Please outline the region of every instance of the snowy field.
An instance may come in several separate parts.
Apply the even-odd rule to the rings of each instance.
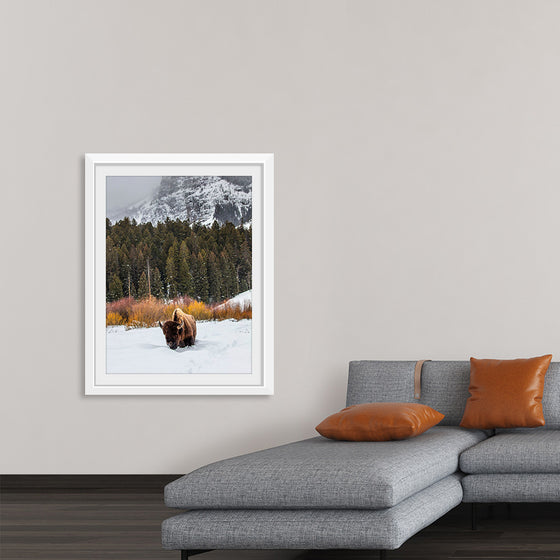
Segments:
[[[228,305],[234,307],[239,307],[243,309],[248,305],[252,304],[252,289],[247,291],[243,292],[234,297],[230,299],[224,304],[218,306],[219,309],[225,305]]]
[[[126,330],[124,326],[107,327],[107,373],[251,373],[251,320],[245,319],[240,321],[230,320],[197,322],[197,338],[194,346],[172,350],[167,347],[162,330],[158,327]]]

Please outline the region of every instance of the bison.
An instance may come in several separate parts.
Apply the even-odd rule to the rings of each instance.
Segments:
[[[193,316],[185,313],[180,308],[176,308],[173,313],[172,320],[165,321],[163,324],[159,321],[160,326],[166,339],[166,343],[170,349],[174,350],[178,347],[182,348],[194,345],[196,336],[196,322]]]

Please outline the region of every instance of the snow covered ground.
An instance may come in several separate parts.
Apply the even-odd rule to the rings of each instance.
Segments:
[[[124,326],[107,327],[107,373],[251,373],[251,320],[240,321],[230,320],[197,322],[197,338],[194,346],[172,350],[167,347],[163,333],[159,327],[134,329],[126,330]]]
[[[247,291],[243,292],[228,300],[226,303],[217,307],[221,307],[224,305],[236,306],[238,307],[245,308],[246,305],[251,305],[252,301],[252,289]]]

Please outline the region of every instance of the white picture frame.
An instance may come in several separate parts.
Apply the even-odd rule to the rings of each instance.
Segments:
[[[272,395],[274,389],[274,154],[146,154],[86,153],[85,158],[85,395]],[[252,295],[251,374],[224,373],[220,374],[146,373],[107,373],[105,249],[106,181],[107,176],[196,175],[242,175],[249,174],[253,177],[252,192]]]

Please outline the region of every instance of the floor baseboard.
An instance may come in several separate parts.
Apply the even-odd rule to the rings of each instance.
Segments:
[[[162,491],[164,486],[183,475],[140,475],[136,474],[126,475],[71,475],[67,474],[59,475],[46,475],[42,474],[28,475],[12,475],[0,475],[0,491],[32,491],[83,490],[154,491]]]

